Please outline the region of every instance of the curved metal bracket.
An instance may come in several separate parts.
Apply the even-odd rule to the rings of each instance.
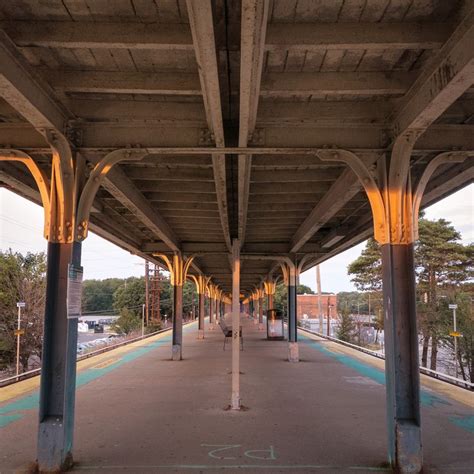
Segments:
[[[439,154],[429,162],[422,174],[417,184],[413,194],[413,216],[414,222],[418,221],[419,212],[423,195],[427,185],[431,177],[435,171],[440,165],[448,163],[461,163],[466,160],[469,156],[473,156],[473,153],[461,151],[453,151]]]
[[[50,201],[51,207],[51,217],[50,224],[51,230],[49,235],[50,240],[67,243],[71,243],[74,239],[73,231],[75,219],[75,181],[74,166],[71,148],[66,138],[62,135],[53,130],[45,129],[40,129],[40,131],[45,137],[52,150],[53,157],[52,162],[51,195]]]
[[[122,149],[113,151],[106,155],[93,169],[82,191],[78,205],[76,219],[76,233],[75,237],[77,241],[82,241],[87,237],[89,224],[90,211],[97,192],[107,174],[113,166],[121,161],[127,160],[140,161],[149,153],[145,150]]]
[[[10,161],[21,162],[27,167],[34,179],[39,191],[44,211],[44,237],[49,240],[50,222],[50,211],[51,207],[50,202],[50,186],[45,173],[38,166],[31,156],[19,150],[9,149],[0,149],[0,161]]]
[[[373,216],[374,224],[374,237],[380,243],[386,243],[389,237],[386,230],[387,214],[387,210],[378,186],[375,180],[361,159],[351,151],[339,150],[321,150],[317,152],[317,156],[323,161],[336,161],[343,162],[351,168],[358,178],[364,189],[369,200]]]

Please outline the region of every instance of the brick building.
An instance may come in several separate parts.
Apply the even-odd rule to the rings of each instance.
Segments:
[[[319,296],[314,294],[301,294],[297,296],[297,313],[298,319],[314,319],[318,318],[318,300]],[[321,298],[323,315],[327,316],[329,310],[328,305],[330,306],[330,313],[332,318],[336,318],[337,310],[337,295],[330,293],[322,293]]]

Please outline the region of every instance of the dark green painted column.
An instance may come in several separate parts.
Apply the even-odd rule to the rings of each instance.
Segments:
[[[416,304],[413,244],[402,244],[396,245],[386,244],[381,246],[382,252],[384,304],[385,318],[384,322],[387,408],[387,419],[389,446],[389,461],[401,472],[420,472],[422,467],[422,453],[420,415],[418,337],[416,314]]]
[[[172,346],[172,360],[182,360],[182,344],[183,322],[183,286],[176,283],[173,287],[173,292],[174,298],[173,305],[174,309],[173,314],[173,323]]]
[[[72,457],[74,422],[76,378],[77,337],[78,314],[68,318],[67,300],[68,288],[68,275],[70,268],[82,271],[81,264],[81,243],[50,243],[48,247],[47,276],[43,347],[40,389],[38,447],[38,468],[40,472],[65,470],[72,465]]]

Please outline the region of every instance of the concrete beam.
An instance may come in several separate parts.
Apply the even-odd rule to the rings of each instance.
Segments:
[[[405,96],[393,116],[393,125],[395,138],[410,129],[422,131],[428,127],[474,83],[474,29],[474,5],[470,5],[466,15],[437,55],[435,60],[429,62]]]
[[[293,51],[302,51],[351,50],[393,50],[416,49],[436,49],[441,47],[448,37],[453,25],[446,23],[420,23],[416,22],[390,23],[318,23],[317,25],[309,23],[269,24],[265,49],[272,51],[288,50]]]
[[[68,114],[53,98],[47,86],[39,83],[22,57],[6,34],[0,31],[0,96],[36,128],[44,128],[53,129],[62,133],[64,130]]]
[[[179,95],[201,95],[201,90],[198,75],[193,73],[164,73],[120,72],[94,71],[48,70],[42,72],[42,76],[54,89],[66,92],[93,93],[134,94]]]
[[[13,21],[0,23],[0,28],[5,30],[18,46],[39,46],[44,47],[77,49],[75,48],[136,49],[173,50],[192,50],[193,46],[189,26],[181,24],[122,22],[118,23],[110,22],[69,22],[47,21]]]
[[[211,2],[207,0],[202,0],[198,3],[191,0],[186,1],[195,54],[198,67],[201,86],[208,126],[213,135],[214,141],[217,147],[225,146],[218,71],[212,8]],[[212,158],[217,198],[224,237],[229,250],[232,250],[229,227],[227,199],[225,155],[213,155]]]
[[[262,76],[266,30],[268,20],[269,0],[260,1],[256,0],[243,0],[242,5],[241,31],[240,78],[239,130],[239,146],[246,147],[255,129]],[[244,245],[246,229],[251,172],[252,155],[239,155],[238,160],[238,237],[240,245]]]
[[[404,95],[417,77],[413,72],[396,72],[388,73],[370,72],[322,72],[312,73],[306,72],[268,73],[263,75],[261,93],[261,97],[286,97],[316,95],[369,95],[373,96],[382,95]]]
[[[449,35],[453,25],[445,23],[436,23],[405,22],[401,23],[342,23],[332,24],[318,23],[316,28],[314,24],[269,24],[265,50],[270,51],[290,50],[321,51],[336,49],[371,50],[435,49],[441,47]],[[17,45],[67,48],[71,49],[78,48],[185,50],[194,49],[188,25],[176,24],[156,23],[106,22],[30,21],[0,21],[0,28],[5,30]],[[239,44],[229,44],[231,50],[238,50]]]

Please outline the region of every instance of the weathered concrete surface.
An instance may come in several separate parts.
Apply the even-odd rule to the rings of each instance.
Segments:
[[[207,332],[204,340],[197,340],[197,324],[184,329],[183,361],[170,362],[170,336],[137,346],[132,350],[106,354],[95,359],[79,373],[75,446],[76,469],[91,472],[211,472],[222,469],[228,472],[350,472],[356,467],[362,472],[379,471],[386,458],[385,393],[382,374],[374,363],[326,341],[314,341],[299,334],[300,363],[292,364],[287,361],[288,342],[263,340],[263,335],[251,321],[243,320],[244,350],[241,354],[241,401],[248,410],[239,412],[226,411],[231,392],[230,351],[222,352],[222,335],[221,331]],[[454,388],[445,389],[440,396],[432,384],[423,390],[423,441],[426,472],[472,472],[474,464],[473,408],[450,397],[451,392],[459,400],[470,400]],[[0,472],[11,472],[26,465],[35,458],[37,416],[34,395],[24,394],[1,403],[0,409],[6,426],[0,429]]]

